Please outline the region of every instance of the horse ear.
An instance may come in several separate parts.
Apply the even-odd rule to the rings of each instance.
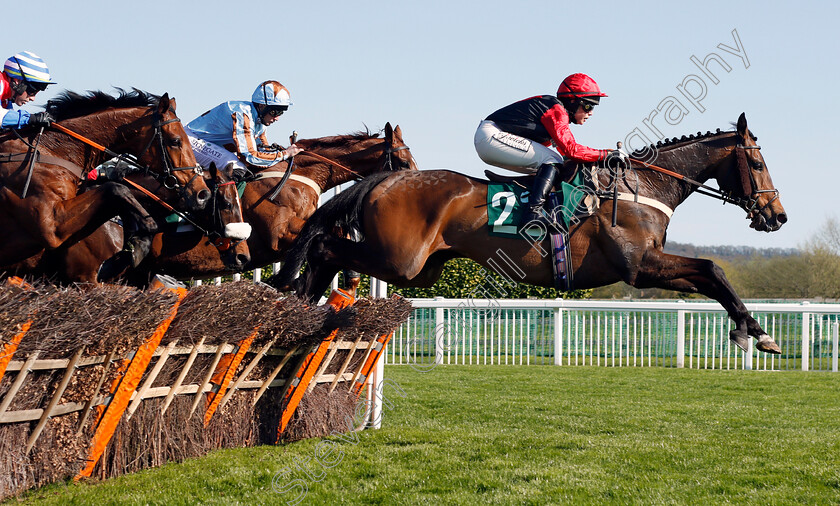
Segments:
[[[215,162],[211,162],[210,164],[209,171],[213,180],[217,179],[217,168]]]
[[[744,111],[742,112],[738,119],[737,124],[737,131],[740,136],[745,137],[747,130],[747,122]]]
[[[387,122],[384,129],[385,139],[389,142],[393,140],[393,129],[390,123],[391,122]]]
[[[399,125],[397,125],[394,130],[394,133],[395,137],[402,139],[402,134],[401,129]]]
[[[170,108],[170,104],[171,100],[167,92],[161,97],[158,106],[158,112],[162,114],[168,112]]]

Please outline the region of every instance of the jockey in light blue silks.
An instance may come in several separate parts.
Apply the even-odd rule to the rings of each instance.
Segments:
[[[294,145],[282,151],[277,145],[269,145],[265,136],[266,128],[288,109],[291,104],[289,91],[279,82],[270,80],[262,83],[255,90],[250,101],[229,101],[221,104],[188,123],[185,129],[189,137],[198,163],[206,168],[213,162],[219,169],[232,165],[235,174],[240,175],[248,174],[245,163],[261,168],[270,167],[299,153],[302,149]]]
[[[27,126],[47,126],[54,120],[46,111],[32,114],[24,110],[13,110],[13,105],[20,107],[33,100],[38,92],[44,91],[49,84],[56,84],[51,80],[48,68],[42,59],[33,53],[24,51],[8,58],[5,62],[3,69],[0,73],[0,106],[7,110],[0,121],[0,127],[18,129]]]

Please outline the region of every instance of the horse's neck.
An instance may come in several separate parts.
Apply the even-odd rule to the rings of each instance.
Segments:
[[[300,170],[295,172],[302,176],[308,177],[320,185],[324,191],[362,176],[375,172],[380,159],[380,152],[372,147],[383,140],[374,138],[369,142],[361,141],[354,144],[351,151],[345,146],[337,146],[333,148],[325,148],[319,147],[316,154],[352,170],[352,172],[336,165],[332,165],[317,159],[302,156]]]
[[[658,152],[657,157],[653,164],[680,174],[693,181],[703,184],[714,176],[717,167],[723,157],[721,138],[713,138]],[[656,172],[650,172],[647,177],[651,187],[658,191],[660,199],[673,208],[680,204],[696,190],[696,186]]]
[[[134,119],[138,114],[131,114],[126,110],[113,109],[95,113],[86,116],[68,119],[60,123],[70,130],[79,134],[96,143],[116,151],[116,144],[119,140],[119,128]],[[103,154],[82,141],[74,140],[67,141],[71,138],[66,133],[55,131],[52,136],[60,151],[57,155],[81,166],[89,168],[103,160]]]

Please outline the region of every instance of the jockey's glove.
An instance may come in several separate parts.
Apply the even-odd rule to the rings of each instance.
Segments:
[[[43,111],[45,112],[40,112],[31,114],[29,118],[28,125],[33,126],[42,126],[47,127],[51,125],[51,123],[55,121],[55,119],[49,112]]]
[[[97,168],[97,173],[99,178],[104,178],[110,181],[120,181],[128,174],[136,170],[137,164],[137,160],[134,156],[129,154],[116,157],[106,161]]]
[[[621,151],[616,149],[610,151],[605,159],[605,167],[612,169],[617,169],[621,167],[625,168],[629,166],[629,161],[626,154]]]

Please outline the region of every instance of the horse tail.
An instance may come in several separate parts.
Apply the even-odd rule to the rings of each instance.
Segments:
[[[331,233],[335,227],[339,227],[346,231],[354,229],[361,230],[361,212],[364,199],[370,191],[391,174],[386,171],[368,176],[332,198],[319,208],[307,220],[286,256],[285,261],[280,271],[267,282],[275,287],[289,287],[299,273],[303,265],[315,239],[321,235]]]

